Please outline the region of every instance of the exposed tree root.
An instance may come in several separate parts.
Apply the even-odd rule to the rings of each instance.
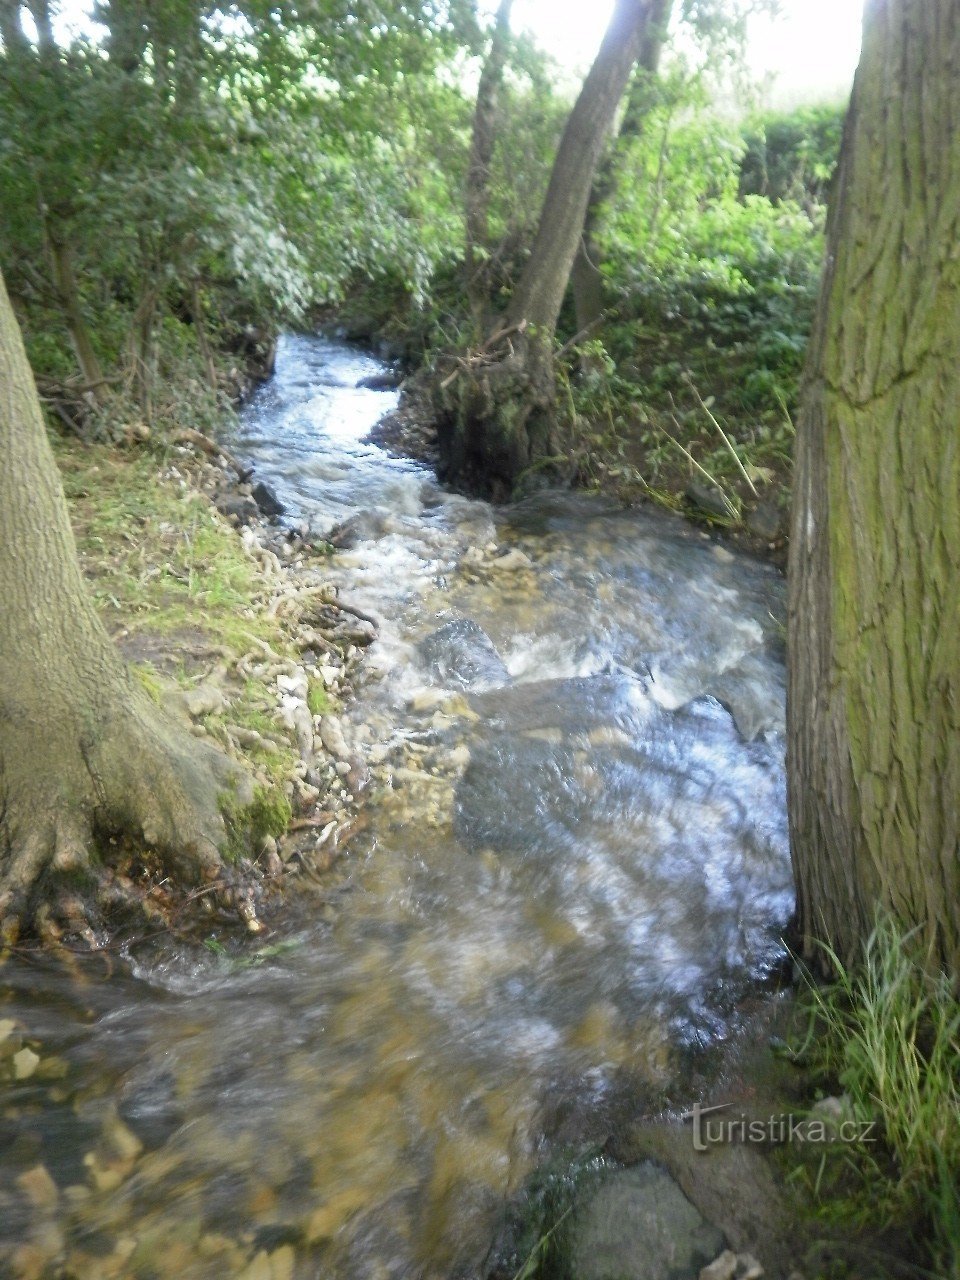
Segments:
[[[555,379],[551,349],[532,339],[518,327],[495,334],[484,347],[465,356],[452,355],[438,365],[433,390],[443,477],[461,486],[487,495],[497,501],[509,498],[524,475],[532,469],[562,466],[563,460],[558,454]]]
[[[67,935],[94,945],[110,920],[122,915],[150,919],[151,909],[142,888],[117,871],[115,864],[133,851],[152,861],[184,892],[195,886],[210,888],[218,904],[237,912],[251,930],[259,930],[250,882],[252,869],[226,864],[223,855],[238,833],[227,829],[222,811],[229,810],[232,825],[253,797],[250,779],[232,760],[160,712],[132,689],[121,714],[102,717],[95,728],[58,725],[48,734],[28,717],[31,744],[18,751],[19,732],[7,723],[0,732],[0,945],[10,945],[26,932],[53,946]],[[36,770],[37,739],[47,748],[49,767]]]

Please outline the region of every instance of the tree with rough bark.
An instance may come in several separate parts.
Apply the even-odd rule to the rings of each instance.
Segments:
[[[441,362],[437,378],[438,425],[443,468],[448,479],[479,485],[496,496],[509,493],[520,476],[532,467],[548,464],[557,451],[555,413],[554,334],[579,243],[594,176],[657,0],[617,0],[610,25],[568,120],[555,159],[531,252],[507,310],[483,345],[466,356]]]
[[[955,0],[867,0],[862,55],[846,125],[828,229],[827,268],[809,353],[798,439],[790,566],[789,801],[793,853],[805,952],[823,961],[818,942],[827,942],[844,962],[855,962],[880,910],[916,932],[929,964],[960,974],[960,364],[960,12]]]
[[[95,919],[97,901],[116,901],[118,890],[103,859],[109,840],[131,841],[153,851],[173,877],[192,884],[221,880],[227,832],[221,808],[236,809],[252,799],[248,777],[236,764],[158,708],[124,664],[96,614],[82,578],[65,500],[18,326],[0,276],[0,535],[0,840],[0,943],[11,943],[25,925],[55,938],[61,920],[72,930],[88,918]]]

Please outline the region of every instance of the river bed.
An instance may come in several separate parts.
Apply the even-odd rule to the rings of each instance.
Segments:
[[[434,1280],[480,1275],[502,1208],[552,1146],[590,1128],[580,1120],[612,1105],[643,1108],[681,1091],[690,1061],[736,1034],[738,1002],[782,961],[780,934],[793,906],[785,814],[783,577],[655,510],[622,510],[600,497],[547,491],[502,509],[445,492],[429,471],[364,441],[397,395],[357,385],[383,368],[358,350],[320,337],[285,336],[274,375],[244,410],[236,450],[317,535],[339,526],[347,547],[329,562],[332,581],[380,625],[356,701],[344,710],[343,732],[371,775],[367,833],[357,842],[336,907],[299,927],[283,952],[244,968],[203,950],[132,962],[109,980],[71,986],[54,967],[8,965],[0,1017],[21,1019],[50,1050],[63,1079],[32,1079],[6,1087],[0,1245],[47,1231],[75,1261],[69,1275]],[[54,1188],[22,1181],[42,1164]]]

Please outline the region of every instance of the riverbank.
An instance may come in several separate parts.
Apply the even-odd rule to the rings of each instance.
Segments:
[[[248,767],[258,789],[257,846],[246,872],[255,887],[258,920],[268,930],[285,890],[321,879],[345,854],[350,835],[357,830],[365,775],[343,744],[338,721],[377,627],[341,604],[324,571],[333,548],[286,521],[272,493],[206,437],[189,430],[186,440],[131,442],[125,449],[58,437],[55,448],[83,568],[100,616],[128,663],[154,699]],[[146,857],[131,849],[114,872],[138,888],[151,934],[158,927],[191,932],[213,921],[210,895],[179,897]],[[136,941],[127,921],[123,936]]]
[[[699,429],[681,430],[679,423],[670,424],[667,416],[650,411],[642,421],[608,420],[605,426],[587,421],[579,422],[571,455],[571,470],[576,488],[611,496],[628,508],[648,504],[674,514],[741,551],[785,569],[787,561],[791,470],[789,454],[782,448],[763,451],[764,466],[740,462],[731,445],[723,458],[722,483],[714,482],[694,458],[692,450],[703,452]],[[436,426],[423,369],[404,377],[398,372],[395,379],[400,390],[400,403],[370,433],[369,440],[398,455],[436,467],[439,461]],[[703,411],[710,423],[709,406]]]

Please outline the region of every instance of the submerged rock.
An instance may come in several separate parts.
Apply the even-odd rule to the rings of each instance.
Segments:
[[[357,388],[378,391],[391,391],[399,388],[403,379],[401,374],[396,371],[387,371],[387,372],[370,375],[362,378],[356,384]]]
[[[602,1181],[575,1210],[566,1245],[570,1273],[579,1280],[696,1280],[702,1268],[713,1261],[725,1246],[723,1234],[701,1216],[666,1171],[651,1162],[632,1168],[619,1170]]]
[[[390,512],[374,508],[358,511],[331,529],[327,535],[327,542],[339,549],[351,549],[365,541],[375,541],[385,536]]]
[[[684,495],[691,504],[706,514],[725,519],[729,519],[733,513],[729,502],[721,490],[713,485],[706,485],[693,481],[687,485]]]
[[[264,515],[271,518],[282,516],[287,510],[271,487],[261,481],[254,485],[251,496],[259,509]]]
[[[469,619],[458,619],[441,627],[419,643],[418,648],[421,657],[440,681],[467,689],[492,688],[510,683],[510,675],[492,641],[477,623]]]

